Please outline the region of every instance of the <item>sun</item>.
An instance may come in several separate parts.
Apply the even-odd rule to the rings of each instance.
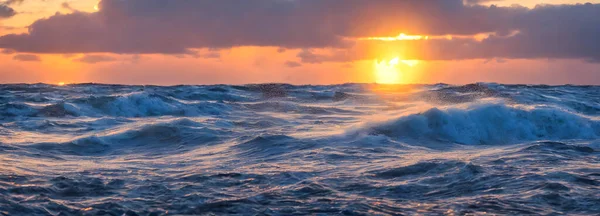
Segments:
[[[65,82],[60,82],[56,84],[59,86],[64,86],[65,84]]]
[[[416,66],[421,62],[418,60],[401,60],[398,56],[388,61],[382,60],[384,61],[375,60],[375,79],[376,83],[381,84],[398,84],[407,81],[405,75],[406,77],[406,71],[402,71],[401,68],[407,69]],[[401,67],[400,62],[403,65],[409,67]]]
[[[400,61],[398,57],[392,59],[388,62],[389,61],[375,61],[375,73],[376,83],[381,84],[395,84],[400,83],[401,79],[401,74],[399,69],[397,66]]]

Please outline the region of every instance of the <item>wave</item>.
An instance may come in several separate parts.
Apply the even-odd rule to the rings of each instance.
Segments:
[[[203,101],[188,103],[184,103],[173,98],[154,93],[142,92],[128,94],[115,96],[97,97],[81,98],[73,102],[78,105],[79,109],[78,113],[87,114],[91,111],[105,115],[116,116],[134,117],[157,116],[165,115],[178,116],[218,115],[229,109],[225,104],[207,102]]]
[[[14,103],[8,103],[0,105],[1,110],[0,115],[3,118],[18,117],[76,117],[80,116],[95,117],[111,116],[116,117],[141,117],[164,116],[189,116],[220,115],[225,113],[232,108],[226,104],[222,103],[207,101],[180,101],[176,99],[158,94],[143,92],[137,92],[128,94],[105,96],[95,96],[76,98],[51,104],[35,104],[18,102]]]
[[[162,154],[166,151],[175,151],[184,149],[186,146],[207,145],[220,140],[226,137],[224,132],[208,128],[206,125],[187,119],[182,119],[168,122],[142,125],[141,127],[126,127],[123,130],[83,136],[66,142],[54,143],[39,143],[28,145],[27,148],[37,149],[45,154],[74,155],[82,155],[80,156],[93,155],[126,154],[156,154],[156,149],[162,149],[157,153]]]
[[[441,174],[449,170],[458,168],[462,169],[468,169],[474,173],[481,172],[477,170],[482,168],[478,167],[471,164],[467,164],[461,161],[427,161],[401,167],[374,171],[374,177],[381,178],[399,178],[407,176],[420,175],[425,175],[432,176]]]
[[[358,114],[358,112],[332,107],[317,106],[309,105],[303,105],[295,102],[285,101],[266,101],[268,102],[251,103],[245,104],[242,106],[256,112],[280,112],[287,113],[310,114],[332,114],[337,113],[354,114]]]
[[[238,144],[234,147],[239,153],[239,157],[260,158],[267,159],[267,158],[280,156],[301,150],[307,149],[316,145],[310,141],[294,138],[289,136],[281,135],[262,135],[252,138],[252,139]]]
[[[433,108],[421,113],[404,116],[391,121],[367,126],[359,131],[374,135],[383,135],[393,138],[425,139],[462,144],[504,144],[524,141],[543,140],[588,139],[594,139],[600,137],[600,121],[553,107],[541,106],[530,107],[518,106],[511,106],[503,104],[478,104],[463,108],[449,108],[443,109]]]

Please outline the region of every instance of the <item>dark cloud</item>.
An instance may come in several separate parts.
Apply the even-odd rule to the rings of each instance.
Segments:
[[[297,55],[302,63],[320,63],[326,61],[350,61],[397,53],[404,57],[431,60],[486,58],[512,59],[517,58],[570,58],[592,60],[600,58],[600,43],[596,42],[600,35],[600,5],[591,4],[540,6],[531,9],[518,6],[504,7],[476,5],[483,0],[404,0],[346,0],[342,3],[338,0],[230,0],[208,1],[162,0],[103,0],[99,5],[100,11],[96,13],[75,12],[70,14],[59,14],[33,22],[27,34],[13,34],[0,37],[0,48],[8,48],[22,52],[45,53],[126,53],[133,54],[156,53],[183,55],[194,54],[192,50],[200,48],[226,48],[240,46],[276,46],[283,49],[299,48],[304,50]],[[379,36],[394,36],[401,32],[408,34],[441,35],[470,35],[493,32],[494,36],[482,41],[465,38],[449,40],[396,41],[392,42],[374,41],[355,41],[356,37]],[[318,54],[311,51],[318,48],[333,48],[330,54]],[[208,57],[217,57],[211,53]],[[519,34],[511,35],[516,30]]]
[[[116,61],[117,59],[114,57],[106,55],[84,55],[84,56],[73,60],[76,61],[91,64]]]
[[[302,65],[303,64],[293,61],[287,61],[283,64],[285,64],[285,66],[292,68],[301,67]]]
[[[35,62],[41,61],[41,58],[39,56],[30,54],[20,54],[13,56],[13,60],[22,61],[37,61]]]
[[[7,5],[3,4],[0,4],[0,19],[5,18],[9,18],[17,14],[16,13],[12,8]]]
[[[363,59],[387,58],[398,56],[408,59],[437,60],[486,59],[534,59],[538,58],[571,59],[581,59],[592,63],[600,58],[600,43],[597,42],[600,37],[600,5],[594,4],[581,4],[577,5],[551,5],[539,6],[519,16],[520,21],[511,25],[519,31],[512,35],[506,35],[500,34],[492,35],[486,39],[479,41],[472,38],[436,39],[412,41],[360,41],[352,49],[324,54],[316,54],[303,51],[297,54],[303,63],[319,63],[325,61],[345,62]]]
[[[303,50],[297,54],[297,57],[301,59],[303,63],[321,63],[324,61],[326,61],[328,56],[331,56],[329,55],[318,55],[309,50]]]
[[[15,15],[16,15],[16,13],[13,8],[9,7],[9,5],[15,4],[19,4],[23,2],[25,0],[8,0],[6,1],[0,1],[0,19],[5,18],[9,18]]]
[[[306,51],[299,52],[297,56],[303,63],[346,62],[367,59],[388,59],[399,56],[405,59],[436,60],[492,59],[496,58],[507,59],[579,59],[591,62],[600,58],[600,44],[595,42],[596,39],[585,39],[585,35],[570,35],[570,37],[580,38],[580,40],[556,37],[556,35],[545,35],[538,32],[528,30],[511,37],[492,36],[487,39],[480,41],[473,39],[436,39],[412,41],[361,41],[350,49],[333,51],[326,53],[317,53]],[[589,33],[599,35],[597,33]]]
[[[63,2],[61,5],[62,8],[70,11],[77,11],[73,8],[72,8],[68,2]]]
[[[464,7],[461,0],[400,1],[392,0],[345,0],[343,4],[336,0],[258,0],[252,1],[230,0],[213,1],[155,0],[103,0],[99,5],[100,11],[96,13],[77,12],[70,14],[57,14],[49,18],[39,20],[31,25],[29,34],[7,35],[0,38],[0,47],[12,48],[22,51],[46,53],[93,52],[136,53],[185,53],[186,49],[207,47],[224,48],[239,46],[279,46],[285,48],[343,47],[347,44],[346,37],[377,35],[396,35],[400,32],[411,33],[446,34],[468,34],[495,30],[515,13],[513,9],[504,8]]]
[[[310,50],[303,50],[298,53],[297,56],[301,61],[302,63],[319,64],[325,62],[348,62],[361,59],[368,56],[371,57],[367,53],[363,53],[359,51],[360,50],[355,48],[348,50],[334,50],[326,54],[317,54]]]

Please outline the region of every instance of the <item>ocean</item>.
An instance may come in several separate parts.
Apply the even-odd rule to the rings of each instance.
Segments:
[[[387,85],[365,84],[320,85],[256,84],[250,85],[146,86],[79,84],[61,86],[42,84],[0,84],[0,214],[5,215],[466,215],[504,214],[513,215],[598,215],[600,211],[600,86],[505,85],[492,83],[477,83],[465,85]]]

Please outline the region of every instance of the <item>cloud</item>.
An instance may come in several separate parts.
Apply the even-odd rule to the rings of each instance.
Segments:
[[[309,50],[305,50],[307,49],[303,50],[297,54],[297,57],[301,59],[303,63],[321,63],[324,61],[326,61],[328,56],[320,56],[316,54]]]
[[[33,61],[37,62],[41,61],[41,58],[39,56],[30,54],[20,54],[13,56],[13,60],[22,61]]]
[[[85,63],[90,64],[104,63],[113,62],[125,62],[133,64],[136,64],[143,60],[143,57],[137,54],[131,55],[122,55],[114,56],[116,55],[96,54],[86,54],[80,57],[76,57],[79,55],[73,54],[63,54],[64,59],[65,58],[72,59],[72,61]]]
[[[91,64],[116,61],[117,59],[113,57],[106,55],[84,55],[84,56],[73,60],[76,61]]]
[[[529,8],[517,6],[505,7],[477,5],[483,0],[404,0],[344,0],[342,4],[337,0],[261,0],[247,1],[231,0],[209,1],[163,0],[102,0],[99,5],[100,11],[93,13],[76,11],[69,14],[59,14],[35,21],[29,28],[29,33],[0,36],[0,47],[31,53],[99,53],[140,54],[155,53],[181,55],[189,55],[193,50],[206,48],[221,49],[242,46],[275,46],[283,49],[302,49],[298,56],[302,63],[342,62],[373,58],[381,58],[394,54],[407,58],[430,60],[486,59],[497,58],[505,59],[528,58],[600,59],[600,43],[596,42],[600,35],[600,4],[548,5]],[[363,41],[356,38],[378,36],[394,36],[402,33],[416,35],[459,35],[464,36],[485,33],[495,33],[484,41],[463,37],[451,40],[437,39],[410,41]],[[318,49],[331,49],[330,53],[325,54],[311,51]],[[214,53],[203,57],[217,57]],[[520,32],[514,36],[511,32]]]
[[[446,34],[468,34],[495,30],[515,13],[511,8],[464,7],[461,0],[402,1],[388,0],[347,0],[342,4],[336,0],[261,0],[249,1],[227,0],[216,1],[152,0],[102,0],[99,5],[100,11],[96,13],[77,12],[69,14],[58,14],[32,23],[29,34],[11,35],[0,37],[0,47],[11,48],[22,51],[45,53],[94,52],[135,53],[184,53],[191,48],[227,48],[239,46],[278,46],[284,48],[304,48],[343,47],[348,45],[347,37],[359,37],[372,35],[395,35],[400,32],[411,33]],[[479,16],[476,21],[471,20],[473,16]],[[427,13],[414,13],[417,11],[427,11]],[[430,17],[429,13],[439,13]]]
[[[61,5],[62,8],[73,12],[74,11],[76,11],[76,9],[72,8],[68,2],[63,2]]]
[[[512,24],[518,31],[514,34],[502,34],[490,35],[487,39],[479,40],[472,38],[455,38],[451,40],[443,38],[426,40],[380,41],[359,41],[350,49],[317,54],[313,53],[299,52],[298,57],[305,63],[318,63],[330,61],[337,62],[343,62],[367,59],[384,59],[399,56],[406,59],[437,60],[490,59],[577,59],[585,60],[589,62],[600,59],[600,43],[596,43],[600,35],[600,5],[595,4],[581,4],[577,5],[552,5],[538,6],[519,17],[520,21]]]
[[[316,53],[310,50],[305,49],[299,52],[297,56],[301,61],[302,63],[319,64],[325,62],[348,62],[356,60],[362,60],[360,51],[356,49],[346,50],[342,49],[334,50],[330,50],[329,53],[324,54]],[[352,53],[355,52],[357,53]]]
[[[285,64],[285,66],[292,68],[301,67],[302,65],[303,64],[293,61],[287,61],[283,64]]]
[[[16,13],[12,8],[7,5],[3,4],[0,4],[0,19],[7,18],[9,18],[17,14]]]
[[[19,4],[23,2],[25,0],[9,0],[2,2],[1,0],[0,3],[0,19],[5,18],[9,18],[15,15],[16,15],[16,13],[13,8],[9,7],[9,5],[15,4]]]
[[[12,54],[16,53],[16,51],[11,49],[2,49],[4,50],[0,51],[0,53],[8,55],[12,55]]]

